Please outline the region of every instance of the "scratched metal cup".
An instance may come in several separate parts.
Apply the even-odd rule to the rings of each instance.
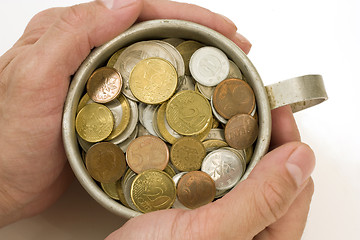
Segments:
[[[77,140],[75,128],[75,120],[77,107],[87,81],[94,70],[106,64],[107,60],[118,50],[131,44],[139,41],[168,38],[172,37],[195,40],[220,49],[227,54],[228,58],[234,61],[240,69],[255,93],[259,123],[259,134],[255,146],[254,153],[245,173],[241,180],[246,179],[252,170],[262,157],[267,153],[270,142],[271,134],[271,109],[290,104],[294,113],[320,103],[327,99],[327,96],[321,75],[310,75],[298,77],[280,82],[269,86],[264,85],[257,71],[251,62],[241,49],[230,40],[219,33],[204,26],[190,22],[178,20],[154,20],[136,24],[126,31],[104,45],[93,50],[77,71],[71,83],[65,105],[63,116],[63,140],[67,156],[70,164],[78,180],[90,195],[105,208],[116,214],[126,218],[131,218],[142,214],[126,207],[108,197],[89,175],[83,162]]]

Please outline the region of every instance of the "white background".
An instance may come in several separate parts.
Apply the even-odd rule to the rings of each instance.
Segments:
[[[328,101],[295,115],[303,140],[313,148],[317,157],[317,165],[313,175],[315,183],[315,191],[308,222],[303,239],[309,240],[318,239],[343,239],[352,240],[359,239],[360,215],[360,147],[359,94],[360,80],[358,70],[360,66],[360,0],[304,0],[300,1],[278,0],[251,0],[246,1],[226,0],[216,1],[210,0],[184,1],[191,2],[227,16],[235,22],[240,32],[252,42],[253,46],[249,56],[259,72],[265,85],[271,84],[285,79],[307,74],[322,74],[329,97]],[[38,216],[18,222],[0,230],[0,239],[35,239],[39,240],[46,239],[66,240],[75,239],[102,239],[125,222],[101,207],[75,181],[67,193],[51,208]],[[0,1],[0,56],[19,38],[27,23],[35,13],[50,7],[71,5],[85,1],[67,0],[58,1],[52,0],[18,0],[16,1]]]

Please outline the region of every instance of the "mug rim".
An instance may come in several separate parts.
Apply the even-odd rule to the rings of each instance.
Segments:
[[[107,196],[95,182],[88,173],[82,159],[80,149],[77,140],[75,128],[75,121],[77,105],[84,91],[87,80],[93,71],[97,68],[104,65],[111,55],[121,48],[136,42],[141,41],[174,37],[194,40],[219,48],[238,66],[255,93],[259,126],[259,134],[255,146],[253,156],[247,167],[245,172],[240,181],[245,180],[255,166],[266,153],[270,144],[271,132],[271,114],[269,100],[263,83],[256,69],[250,60],[242,50],[232,41],[214,30],[199,24],[183,20],[162,19],[147,21],[135,24],[127,30],[110,41],[99,47],[94,49],[84,61],[79,68],[73,78],[70,85],[64,107],[63,116],[62,128],[64,148],[70,165],[77,178],[86,191],[101,205],[110,211],[125,218],[131,218],[142,214],[126,207]]]

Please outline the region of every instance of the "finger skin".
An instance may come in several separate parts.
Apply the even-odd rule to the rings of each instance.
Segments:
[[[271,111],[272,121],[272,134],[271,139],[270,150],[271,150],[288,142],[297,141],[301,140],[300,134],[295,121],[291,108],[288,105],[283,107],[278,108]]]
[[[296,151],[301,151],[296,155],[313,167],[315,161],[313,153],[309,147],[304,144],[297,142],[291,142],[277,149],[266,155],[262,161],[258,164],[250,175],[248,179],[240,183],[230,192],[220,199],[212,203],[191,211],[186,211],[177,209],[165,211],[155,212],[143,215],[129,221],[121,228],[109,236],[106,240],[121,239],[125,237],[130,237],[126,239],[195,239],[199,240],[206,239],[251,239],[270,225],[283,217],[305,186],[298,186],[287,170],[286,165],[286,161],[293,156]],[[139,226],[143,226],[144,231],[135,231]]]
[[[311,201],[314,191],[314,181],[310,177],[304,188],[294,201],[286,214],[276,222],[268,227],[254,238],[254,240],[300,240],[303,234],[307,219]]]

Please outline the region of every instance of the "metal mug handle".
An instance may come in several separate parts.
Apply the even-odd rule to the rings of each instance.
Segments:
[[[328,99],[324,84],[323,79],[321,75],[306,75],[282,81],[271,85],[265,86],[267,93],[271,110],[285,105],[290,105],[294,113],[300,111],[318,104]]]

